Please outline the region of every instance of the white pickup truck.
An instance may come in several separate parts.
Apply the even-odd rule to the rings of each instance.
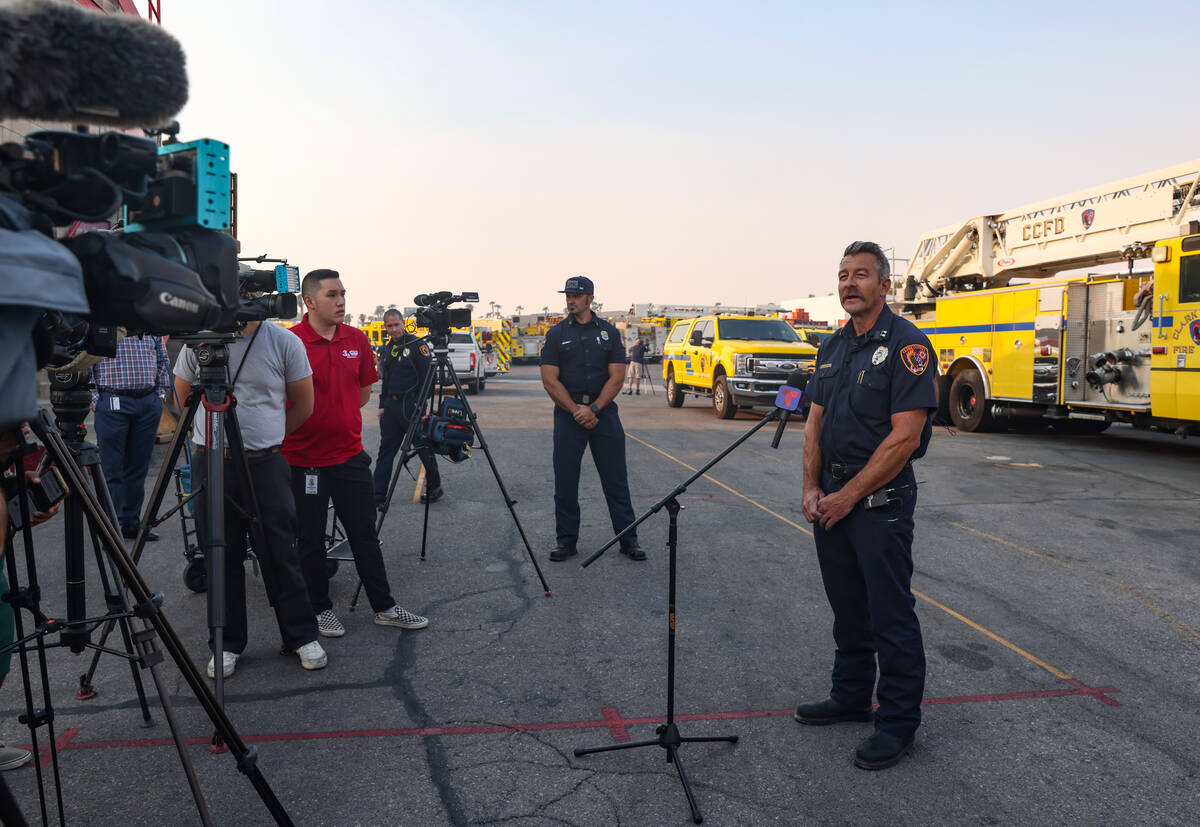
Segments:
[[[449,335],[448,350],[448,358],[467,394],[473,394],[483,390],[486,382],[486,370],[484,356],[473,333],[465,331],[451,331]]]

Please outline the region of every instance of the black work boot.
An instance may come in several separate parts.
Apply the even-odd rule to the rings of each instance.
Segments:
[[[794,719],[801,723],[809,725],[826,725],[844,722],[870,722],[873,718],[873,710],[871,705],[861,706],[841,706],[830,697],[822,701],[798,705],[794,714]]]
[[[550,554],[550,560],[556,562],[565,560],[577,554],[577,550],[576,546],[573,542],[572,544],[558,546]]]
[[[644,551],[636,541],[631,542],[622,542],[620,548],[620,552],[635,561],[644,561],[648,558]]]
[[[873,735],[861,743],[855,753],[854,764],[861,769],[870,770],[882,770],[895,765],[911,748],[914,742],[913,734],[903,738],[883,731],[876,731]]]

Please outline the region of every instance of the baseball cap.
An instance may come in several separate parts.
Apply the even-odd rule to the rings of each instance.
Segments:
[[[594,286],[592,282],[589,278],[582,276],[574,276],[567,280],[564,289],[557,292],[564,293],[574,293],[594,295]]]

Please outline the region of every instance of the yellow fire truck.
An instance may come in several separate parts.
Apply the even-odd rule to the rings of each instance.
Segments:
[[[1051,426],[1062,432],[1099,432],[1115,421],[1186,436],[1200,431],[1200,162],[1195,161],[932,231],[921,237],[903,279],[902,296],[894,305],[928,334],[938,355],[940,412],[962,430],[973,431],[1026,423]],[[1127,261],[1127,272],[1071,275],[1067,272]],[[1153,267],[1135,271],[1135,264],[1148,261]]]

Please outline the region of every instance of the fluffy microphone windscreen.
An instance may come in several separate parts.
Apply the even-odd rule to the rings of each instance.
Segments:
[[[188,91],[184,52],[176,39],[157,26],[134,16],[89,12],[76,5],[30,0],[16,3],[0,0],[0,118],[17,118],[122,127],[165,125],[186,104]]]

